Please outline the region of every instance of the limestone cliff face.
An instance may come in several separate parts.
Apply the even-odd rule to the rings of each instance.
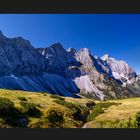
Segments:
[[[83,48],[78,51],[72,48],[70,48],[66,51],[60,43],[58,43],[46,48],[38,48],[38,50],[47,60],[49,65],[48,66],[48,72],[56,73],[65,77],[72,79],[80,90],[80,92],[87,96],[87,95],[91,94],[89,95],[94,98],[103,100],[106,98],[117,98],[123,96],[125,96],[121,92],[122,84],[132,83],[137,80],[136,79],[137,75],[133,69],[129,67],[127,63],[123,61],[119,61],[109,57],[108,55],[103,56],[102,58],[98,57],[96,57],[92,54],[88,48]],[[120,76],[116,76],[116,72],[118,75]]]
[[[47,62],[47,72],[54,73],[58,74],[63,75],[63,73],[65,70],[67,68],[71,66],[80,66],[80,63],[76,61],[76,60],[70,53],[66,51],[60,43],[56,43],[51,46],[46,48],[37,48],[38,51],[46,58]]]
[[[55,43],[49,47],[43,48],[34,48],[29,41],[24,39],[21,37],[14,38],[10,38],[6,37],[0,31],[0,88],[14,89],[32,91],[46,92],[54,94],[58,94],[64,96],[77,97],[78,92],[79,93],[85,96],[89,96],[93,98],[102,100],[107,99],[120,98],[126,96],[138,96],[139,89],[136,88],[139,83],[136,83],[135,88],[133,84],[140,79],[136,74],[134,70],[125,62],[116,60],[106,55],[101,58],[100,57],[96,57],[91,53],[89,49],[83,48],[78,51],[72,48],[65,50],[60,43]],[[132,88],[134,92],[129,93],[127,84],[132,84]],[[125,84],[125,87],[121,86]]]
[[[22,38],[23,37],[12,38],[8,38],[3,35],[1,31],[0,36],[0,75],[13,75],[11,74],[18,75],[24,75],[29,74],[33,75],[37,74],[41,74],[41,72],[45,71],[46,67],[46,61],[44,57],[33,47],[29,41]]]
[[[132,82],[136,81],[137,74],[136,73],[133,69],[133,68],[130,67],[126,62],[121,60],[117,60],[113,58],[112,58],[108,55],[104,55],[102,58],[102,59],[107,65],[111,71],[111,72],[114,77],[115,78],[120,80],[121,81],[123,82],[121,83],[134,83]]]

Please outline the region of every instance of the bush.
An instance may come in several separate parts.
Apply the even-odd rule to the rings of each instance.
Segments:
[[[108,106],[116,105],[120,105],[122,103],[109,102],[99,102],[101,103],[97,103],[94,107],[93,105],[93,110],[95,106],[96,109],[97,107],[100,108],[105,108],[103,109],[110,107]]]
[[[129,117],[128,121],[120,124],[120,128],[138,128],[137,125],[136,120],[135,120],[130,117]]]
[[[23,108],[23,111],[22,112],[26,115],[32,117],[40,117],[41,116],[41,112],[40,111],[37,107],[38,105],[34,103],[32,103],[21,101],[20,104]]]
[[[57,95],[51,94],[50,96],[51,98],[55,98],[61,100],[65,100],[65,99]]]
[[[14,107],[14,103],[8,99],[6,98],[0,98],[0,112],[6,111],[9,110]]]
[[[102,113],[104,113],[104,110],[102,108],[98,107],[96,108],[93,109],[95,110],[91,111],[93,112],[89,114],[87,118],[87,121],[91,121],[95,119],[94,118]]]
[[[137,128],[140,128],[140,112],[138,112],[135,117],[136,119]]]
[[[58,104],[59,104],[68,108],[72,108],[71,109],[75,107],[75,105],[73,103],[67,102],[63,100],[58,99],[53,101]]]
[[[55,108],[50,108],[52,109],[47,110],[46,115],[45,119],[44,117],[45,121],[49,127],[54,128],[61,127],[59,128],[63,127],[62,124],[64,120],[63,115],[63,114],[59,109]]]
[[[95,119],[95,117],[101,114],[102,113],[104,113],[104,110],[110,106],[113,105],[118,105],[121,103],[108,102],[104,103],[100,102],[102,103],[97,103],[97,104],[93,106],[92,111],[88,116],[87,119],[87,121],[91,121]]]
[[[95,102],[91,101],[89,101],[85,104],[87,108],[88,107],[90,109],[92,109],[95,104]]]
[[[89,109],[86,107],[78,104],[74,104],[69,102],[67,102],[63,100],[55,100],[53,101],[63,106],[65,106],[65,107],[70,109],[71,111],[66,115],[72,115],[73,116],[75,120],[85,121],[87,116],[88,116],[89,112]]]
[[[78,105],[74,107],[73,110],[73,115],[74,119],[79,121],[86,122],[87,117],[89,113],[89,109],[80,105]]]
[[[22,101],[26,101],[28,100],[24,97],[16,97],[20,100]]]
[[[133,120],[130,116],[127,122],[123,123],[121,123],[120,127],[123,128],[140,128],[140,112],[137,112],[134,119]]]
[[[22,124],[18,123],[18,119],[22,118],[23,116],[23,114],[16,108],[15,107],[13,102],[6,98],[0,98],[0,118],[2,118],[7,124],[15,127],[16,126],[22,126],[20,125]]]

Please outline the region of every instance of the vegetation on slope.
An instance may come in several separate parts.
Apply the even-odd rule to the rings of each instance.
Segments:
[[[139,118],[137,114],[139,114],[140,110],[140,98],[129,98],[127,99],[123,99],[115,100],[105,101],[107,102],[122,103],[119,105],[113,105],[107,108],[104,112],[99,115],[95,117],[95,119],[91,121],[86,123],[83,127],[86,128],[139,128],[138,124],[140,123],[140,119],[136,119]]]
[[[62,97],[57,95],[53,95],[45,93],[28,92],[22,91],[7,90],[1,89],[0,92],[0,128],[18,127],[37,128],[140,128],[140,98],[133,98],[116,100],[104,101],[97,101],[92,99],[80,98],[76,98]]]
[[[1,89],[0,92],[0,126],[1,128],[6,127],[18,127],[39,128],[77,128],[82,127],[82,126],[86,121],[86,117],[88,116],[89,112],[91,106],[95,105],[94,100],[86,99],[77,99],[65,97],[61,97],[57,95],[53,95],[45,93],[41,93],[29,92],[21,91],[7,90]]]

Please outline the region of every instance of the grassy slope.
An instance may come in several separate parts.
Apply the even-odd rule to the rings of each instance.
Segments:
[[[131,98],[127,99],[123,99],[117,100],[104,101],[107,102],[111,102],[122,103],[119,105],[113,105],[107,108],[104,113],[101,114],[96,117],[93,121],[87,123],[82,127],[97,128],[109,128],[120,127],[120,124],[127,121],[129,117],[134,117],[136,113],[140,111],[140,98]],[[54,102],[55,98],[50,98],[50,94],[42,93],[30,92],[20,91],[16,91],[0,89],[0,97],[4,97],[8,98],[15,103],[16,108],[17,107],[21,106],[19,105],[20,99],[19,101],[18,97],[25,97],[29,102],[33,102],[39,104],[43,108],[40,108],[41,112],[44,114],[48,109],[56,107],[57,108],[58,108],[64,112],[69,112],[71,109],[64,107],[66,106],[60,105]],[[70,102],[71,102],[74,104],[79,104],[84,106],[88,101],[94,101],[90,99],[77,99],[66,97],[65,96],[65,101]],[[30,122],[29,125],[33,124],[39,121],[41,119],[39,118],[30,118],[32,117],[29,118]],[[68,123],[67,127],[66,125],[65,127],[75,128],[77,126],[73,123]],[[95,103],[98,103],[100,101],[95,101]]]
[[[4,97],[9,99],[14,102],[15,106],[16,107],[20,107],[20,103],[19,105],[20,99],[19,101],[18,97],[24,97],[29,101],[27,102],[32,102],[40,105],[41,106],[40,111],[44,114],[39,118],[34,118],[30,117],[29,119],[30,121],[29,125],[36,123],[41,119],[47,110],[51,109],[52,108],[57,108],[63,112],[66,113],[64,112],[68,112],[72,109],[69,109],[65,107],[54,102],[55,98],[51,98],[50,96],[51,95],[46,93],[30,92],[20,91],[14,90],[10,90],[0,89],[0,97]],[[75,103],[73,104],[78,104],[83,105],[87,102],[91,100],[92,99],[77,99],[66,97],[65,96],[65,101]],[[69,123],[71,124],[67,124],[69,125],[64,127],[70,127],[74,128],[77,126],[73,123]]]
[[[120,128],[120,124],[124,123],[128,120],[130,116],[133,119],[135,117],[136,113],[140,111],[140,98],[127,98],[129,99],[112,100],[106,102],[111,102],[122,103],[119,105],[115,105],[111,106],[105,110],[105,112],[96,117],[94,121],[89,122],[83,127],[98,128]]]

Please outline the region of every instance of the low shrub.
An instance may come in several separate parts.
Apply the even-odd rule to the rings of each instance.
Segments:
[[[137,124],[135,119],[132,119],[130,116],[127,122],[124,122],[120,124],[120,128],[138,128]]]
[[[53,94],[50,95],[51,98],[55,98],[61,100],[65,100],[65,99],[57,95]]]
[[[32,103],[21,101],[20,104],[23,108],[22,112],[26,115],[32,117],[40,117],[42,113],[41,112],[37,107],[38,105],[34,103]]]
[[[24,97],[18,97],[16,98],[22,101],[26,101],[28,100]]]
[[[138,112],[135,116],[137,127],[138,128],[140,128],[140,112]]]
[[[0,113],[7,111],[14,107],[14,103],[8,99],[6,98],[0,98]]]
[[[89,114],[87,118],[87,121],[92,121],[94,118],[102,113],[104,113],[104,110],[103,109],[98,107],[99,108],[94,108],[94,110],[92,111],[93,112]]]
[[[106,103],[100,102],[102,103],[97,103],[97,104],[93,106],[92,111],[88,116],[87,119],[87,121],[90,121],[94,120],[96,116],[101,115],[99,114],[104,113],[104,110],[110,106],[113,105],[118,105],[121,103],[109,102],[104,102]]]
[[[83,105],[83,106],[78,104],[70,103],[72,102],[67,102],[63,100],[54,100],[55,103],[56,101],[56,103],[66,107],[67,108],[71,109],[70,110],[68,114],[66,114],[66,116],[70,116],[74,118],[74,120],[83,121],[85,122],[86,121],[86,117],[87,117],[89,113],[89,109]]]
[[[93,105],[93,110],[95,106],[95,108],[103,108],[105,108],[103,109],[110,107],[108,106],[116,105],[120,105],[122,103],[109,102],[100,102],[102,103],[97,103],[94,107]]]
[[[56,127],[62,128],[63,126],[64,119],[63,114],[64,113],[57,108],[52,108],[48,110],[47,110],[46,114],[44,118],[45,122],[49,127],[54,128],[58,128]]]
[[[121,125],[122,128],[140,128],[140,112],[136,113],[135,117],[133,120],[130,116],[127,122],[122,124]]]
[[[76,105],[75,108],[76,106],[77,110],[79,110],[80,115],[79,113],[78,117],[79,115],[78,120],[84,121],[85,122],[88,115],[90,113],[89,108],[86,107],[81,105]],[[77,112],[78,114],[78,111]]]
[[[69,102],[67,102],[64,100],[56,99],[58,100],[54,100],[54,102],[61,105],[66,107],[67,108],[72,108],[70,109],[75,108],[75,105],[73,103]]]
[[[95,102],[93,101],[89,101],[85,104],[87,108],[88,107],[90,109],[92,109],[95,104]]]
[[[23,116],[23,114],[19,111],[21,110],[19,110],[14,106],[14,102],[10,101],[10,99],[4,98],[0,98],[0,118],[2,118],[7,124],[16,127],[14,126],[19,126],[22,124],[18,123],[18,119],[22,118]]]

